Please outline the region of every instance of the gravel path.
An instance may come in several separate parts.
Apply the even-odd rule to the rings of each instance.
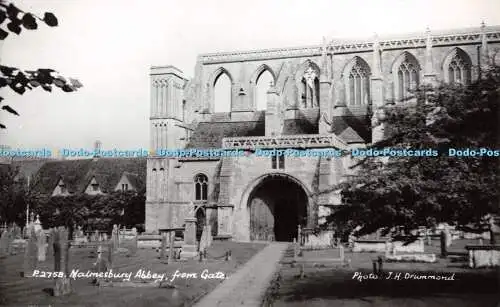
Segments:
[[[288,245],[287,243],[272,243],[257,254],[239,270],[222,283],[213,291],[200,300],[194,307],[212,307],[257,306],[261,306],[264,295],[277,269],[277,265]]]

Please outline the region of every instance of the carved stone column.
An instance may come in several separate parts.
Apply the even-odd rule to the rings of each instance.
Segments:
[[[383,124],[380,120],[380,115],[383,111],[382,107],[385,105],[384,96],[384,90],[383,77],[381,67],[381,50],[377,36],[375,36],[373,47],[373,71],[371,79],[371,91],[373,115],[372,120],[372,143],[378,142],[383,139],[384,135],[384,129]]]
[[[485,72],[489,69],[490,63],[489,53],[488,46],[488,41],[486,31],[486,26],[484,22],[482,22],[481,27],[481,38],[480,59],[480,76],[484,78],[484,72]]]
[[[328,111],[331,107],[331,102],[332,104],[330,92],[332,83],[331,80],[328,79],[326,75],[321,75],[320,81],[319,92],[320,90],[319,96],[320,94],[319,101],[319,105],[321,112],[328,112]]]
[[[267,106],[265,126],[265,135],[270,136],[277,135],[281,133],[280,128],[281,130],[281,122],[280,117],[278,113],[278,105],[277,107],[278,99],[278,94],[275,87],[271,86],[267,93]]]
[[[435,86],[437,83],[437,78],[436,73],[434,69],[432,53],[432,38],[431,33],[429,29],[427,29],[426,34],[426,48],[425,59],[424,80],[424,84]]]

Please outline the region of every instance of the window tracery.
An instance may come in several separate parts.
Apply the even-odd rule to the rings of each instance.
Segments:
[[[208,198],[208,179],[206,175],[202,174],[198,174],[195,178],[195,200],[199,201],[202,200],[207,200]]]

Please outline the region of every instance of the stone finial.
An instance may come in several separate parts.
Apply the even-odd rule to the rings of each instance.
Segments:
[[[480,59],[481,65],[481,70],[485,71],[487,70],[490,63],[489,64],[489,60],[488,41],[486,31],[486,26],[484,20],[481,25],[481,34],[482,32],[481,39],[481,61]]]
[[[373,74],[375,78],[379,78],[382,74],[381,68],[380,51],[380,45],[379,38],[377,33],[374,34],[373,49]]]
[[[429,27],[427,27],[426,30],[425,34],[426,36],[426,48],[428,49],[432,48],[432,39],[431,32]]]

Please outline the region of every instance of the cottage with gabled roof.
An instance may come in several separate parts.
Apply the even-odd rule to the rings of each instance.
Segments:
[[[108,194],[116,191],[120,183],[129,184],[130,188],[126,190],[132,190],[138,193],[145,193],[146,162],[145,158],[100,158],[96,159],[67,160],[46,162],[39,170],[36,175],[32,187],[33,191],[43,195],[58,196],[64,196],[84,193],[89,195]]]

